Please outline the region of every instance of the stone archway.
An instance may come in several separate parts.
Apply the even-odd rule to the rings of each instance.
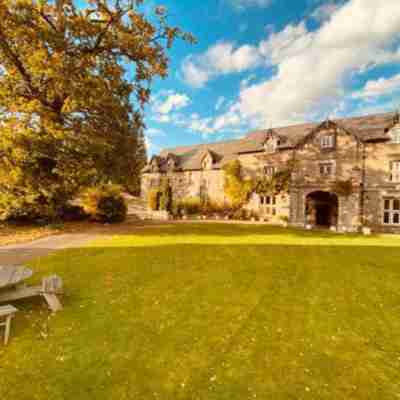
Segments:
[[[306,198],[306,207],[305,211],[306,219],[306,223],[314,226],[327,227],[333,226],[337,226],[338,218],[338,198],[336,194],[330,192],[322,191],[315,191],[308,194]]]

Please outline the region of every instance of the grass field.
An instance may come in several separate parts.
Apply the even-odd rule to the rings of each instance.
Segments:
[[[9,346],[0,348],[0,399],[4,400],[175,399],[395,399],[400,397],[400,236],[344,236],[261,226],[209,224],[183,224],[137,228],[130,234],[122,234],[110,240],[97,241],[86,248],[66,250],[50,257],[31,262],[37,281],[44,274],[55,272],[62,276],[66,285],[65,310],[52,317],[41,303],[18,303],[21,311],[15,321]]]

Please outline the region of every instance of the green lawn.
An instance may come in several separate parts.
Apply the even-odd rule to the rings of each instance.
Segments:
[[[176,399],[393,399],[400,398],[400,236],[345,236],[252,225],[186,224],[139,228],[131,234],[96,242],[87,248],[66,250],[51,257],[31,262],[37,278],[54,271],[63,277],[66,285],[65,309],[52,318],[40,302],[19,304],[21,311],[15,321],[9,346],[0,348],[0,400],[64,399],[73,400]]]

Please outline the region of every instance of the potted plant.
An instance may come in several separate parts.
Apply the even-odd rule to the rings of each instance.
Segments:
[[[281,216],[280,217],[281,225],[286,228],[287,226],[288,228],[289,218],[289,217],[285,215]]]
[[[367,236],[371,235],[372,231],[372,230],[370,226],[366,224],[367,225],[362,226],[362,234]]]

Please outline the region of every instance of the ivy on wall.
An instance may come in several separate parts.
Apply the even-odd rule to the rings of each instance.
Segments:
[[[224,191],[226,196],[231,202],[233,206],[239,207],[246,203],[252,193],[256,193],[260,195],[277,194],[288,191],[292,172],[294,167],[294,163],[289,163],[287,168],[276,172],[272,177],[263,177],[256,179],[246,179],[242,177],[242,171],[240,162],[236,160],[226,164],[223,168],[225,175],[225,182]]]
[[[351,195],[353,191],[353,185],[351,179],[347,179],[349,180],[337,180],[333,189],[333,190],[336,194],[340,196],[347,197]]]
[[[249,197],[253,191],[254,185],[253,180],[249,179],[244,179],[242,176],[242,169],[239,160],[235,160],[228,163],[223,166],[223,170],[225,174],[225,179],[224,192],[226,197],[230,200],[231,204],[235,207],[239,207],[248,201]]]
[[[292,173],[294,168],[294,164],[290,163],[287,168],[280,170],[275,173],[270,177],[263,177],[256,180],[254,187],[254,192],[260,195],[277,194],[284,192],[288,192]]]
[[[148,205],[151,210],[155,210],[170,211],[172,206],[172,190],[170,185],[167,179],[163,179],[159,187],[150,190],[148,196]]]

